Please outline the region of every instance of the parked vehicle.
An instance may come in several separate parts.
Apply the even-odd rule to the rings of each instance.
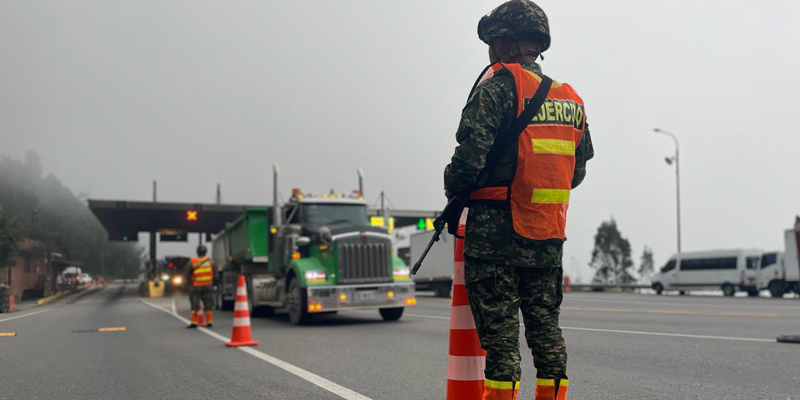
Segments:
[[[417,290],[433,290],[437,297],[449,297],[451,293],[452,285],[453,284],[455,239],[450,233],[443,232],[440,237],[440,242],[433,246],[426,257],[424,265],[414,276],[414,280]],[[412,233],[410,237],[410,258],[412,263],[418,260],[430,240],[435,231],[421,231]]]
[[[291,198],[286,204],[269,207],[248,207],[243,215],[214,237],[212,250],[214,263],[217,268],[217,304],[220,309],[233,310],[238,276],[242,274],[246,277],[250,306],[255,314],[270,314],[277,308],[287,308],[292,322],[296,324],[306,323],[315,313],[329,313],[344,309],[364,308],[378,309],[384,320],[390,321],[400,319],[405,306],[416,305],[414,285],[409,276],[409,268],[398,258],[392,256],[392,244],[386,229],[368,226],[367,206],[360,194],[311,197],[295,189]]]
[[[784,244],[785,248],[784,252],[770,252],[762,254],[761,263],[761,268],[759,274],[759,289],[768,289],[773,297],[781,297],[786,293],[791,292],[800,293],[800,263],[798,260],[797,238],[794,229],[784,231]]]
[[[659,295],[665,290],[679,290],[681,294],[693,290],[711,290],[722,289],[724,296],[732,296],[738,291],[746,291],[749,296],[758,296],[758,286],[759,268],[762,251],[739,249],[735,250],[724,250],[697,252],[686,252],[673,255],[664,267],[652,279],[652,287]]]

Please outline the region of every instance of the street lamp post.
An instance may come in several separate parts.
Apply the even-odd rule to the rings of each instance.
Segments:
[[[677,245],[678,253],[681,253],[681,223],[680,200],[680,179],[679,156],[679,143],[677,137],[672,133],[656,128],[655,127],[654,132],[663,134],[669,136],[674,140],[676,148],[674,157],[668,157],[665,159],[667,163],[671,165],[674,160],[676,171],[676,193],[677,215]]]

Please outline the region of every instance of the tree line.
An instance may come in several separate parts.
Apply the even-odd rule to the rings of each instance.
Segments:
[[[105,261],[105,273],[110,278],[136,278],[143,267],[144,249],[133,243],[108,242],[106,232],[100,223],[90,211],[86,202],[86,194],[75,194],[61,183],[53,173],[43,174],[40,159],[36,153],[28,151],[22,160],[0,154],[0,267],[9,265],[20,250],[20,241],[23,237],[41,241],[63,255],[66,260],[83,264],[82,270],[95,276],[101,272],[101,266]]]
[[[616,222],[613,218],[608,221],[602,222],[595,236],[595,245],[592,253],[592,257],[589,266],[596,270],[592,283],[599,284],[632,284],[639,280],[645,284],[654,271],[654,262],[652,249],[645,246],[640,257],[640,265],[638,271],[638,278],[633,274],[634,266],[630,242],[623,236],[618,227]]]

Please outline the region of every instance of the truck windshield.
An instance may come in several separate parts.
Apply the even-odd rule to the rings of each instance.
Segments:
[[[302,204],[303,219],[306,224],[319,225],[325,225],[337,223],[350,223],[356,225],[368,225],[366,205],[356,204]]]

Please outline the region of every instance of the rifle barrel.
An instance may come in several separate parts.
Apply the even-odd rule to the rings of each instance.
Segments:
[[[436,229],[433,235],[426,248],[423,252],[418,261],[416,262],[411,271],[411,275],[415,275],[421,267],[423,262],[434,243],[438,241],[442,231],[440,229]]]

